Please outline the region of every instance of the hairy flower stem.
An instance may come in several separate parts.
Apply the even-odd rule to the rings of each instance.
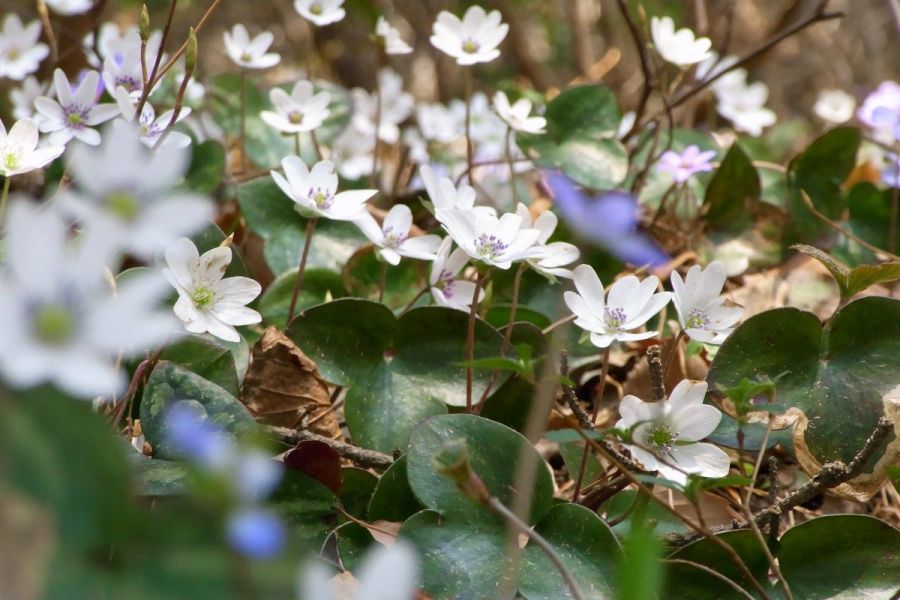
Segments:
[[[467,168],[467,172],[470,185],[473,181],[474,153],[474,147],[471,136],[471,108],[474,82],[473,81],[472,69],[466,69],[466,100],[465,123],[466,146]]]
[[[241,162],[241,172],[245,174],[248,170],[248,164],[246,146],[246,70],[241,67],[240,74],[240,125],[239,138]]]
[[[5,176],[4,181],[2,192],[2,195],[0,195],[0,224],[2,224],[6,206],[8,199],[11,181],[11,176]]]
[[[318,218],[310,218],[307,222],[304,244],[301,254],[298,269],[298,273],[292,293],[287,320],[285,326],[286,328],[293,319],[295,314],[296,304],[302,287],[308,255],[315,228]]]
[[[510,185],[512,193],[514,207],[518,205],[518,193],[516,185],[515,168],[515,163],[513,159],[512,148],[515,133],[512,127],[508,127],[505,143],[505,150],[509,169],[510,181]]]
[[[146,40],[142,40],[141,57],[143,80],[144,88],[138,103],[135,114],[139,118],[150,94],[154,83],[158,80],[159,69],[165,46],[169,36],[177,4],[177,0],[171,0],[159,47],[151,70],[147,71],[146,64]],[[187,41],[184,49],[187,50]]]
[[[477,277],[469,315],[467,331],[466,348],[466,360],[469,364],[466,368],[466,413],[473,413],[473,370],[472,361],[474,361],[475,328],[478,305],[478,299],[485,282],[490,275],[489,271],[483,274],[479,272]]]
[[[294,140],[294,147],[296,156],[302,159],[302,155],[301,152],[302,148],[301,141],[301,132],[296,132]]]
[[[501,356],[506,356],[509,350],[517,310],[521,281],[524,272],[527,268],[527,263],[522,262],[517,269],[514,278],[512,296],[509,319],[505,330],[501,347]],[[494,370],[488,383],[478,402],[476,409],[476,414],[480,413],[494,385],[499,374],[498,370]]]
[[[604,395],[609,368],[609,362],[611,345],[606,347],[604,351],[602,371],[600,377],[600,381],[595,395],[594,404],[591,416],[591,425],[595,426],[601,403]],[[579,469],[574,490],[572,503],[577,503],[579,498],[583,483],[587,460],[590,450],[590,445],[586,443],[583,453],[582,458],[579,465]]]
[[[386,261],[381,261],[379,290],[378,299],[379,303],[383,302],[386,285],[386,281],[388,268],[388,265]]]

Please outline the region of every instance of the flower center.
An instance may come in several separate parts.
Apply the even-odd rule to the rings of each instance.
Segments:
[[[318,2],[315,2],[311,4],[309,9],[311,14],[316,15],[321,15],[324,11],[322,4]]]
[[[8,60],[13,61],[17,60],[21,55],[21,50],[17,47],[10,47],[6,53]]]
[[[493,260],[503,253],[507,249],[507,245],[494,235],[482,234],[475,239],[475,248],[477,253],[480,257]]]
[[[627,319],[627,316],[625,312],[622,308],[612,308],[608,306],[605,309],[605,320],[608,327],[620,332],[624,330],[623,326]]]
[[[395,249],[401,245],[407,238],[407,234],[398,233],[394,233],[391,227],[386,227],[383,231],[383,247],[388,248]]]
[[[462,46],[462,50],[466,53],[471,54],[477,53],[480,47],[479,44],[475,41],[471,39],[468,39],[463,42]]]
[[[303,113],[297,110],[293,110],[288,114],[288,118],[289,122],[296,125],[302,123],[303,119]]]
[[[706,312],[698,308],[694,308],[689,311],[686,321],[686,328],[701,329],[707,329],[709,324],[709,320]]]
[[[63,110],[66,122],[69,128],[77,130],[83,129],[88,116],[89,110],[78,105],[70,105],[63,107]]]
[[[124,87],[128,93],[137,91],[141,89],[142,83],[137,79],[129,75],[121,75],[115,79],[115,83],[117,87],[120,86]]]
[[[129,222],[133,222],[138,214],[140,205],[138,200],[133,193],[125,191],[117,191],[108,195],[106,199],[106,205],[109,211],[123,221]]]
[[[319,188],[310,188],[308,195],[313,201],[318,209],[323,210],[329,209],[333,203],[334,196],[326,190]]]
[[[240,57],[242,62],[251,62],[253,58],[249,51],[244,51]]]
[[[658,422],[653,424],[646,435],[646,444],[652,449],[658,453],[663,454],[667,454],[671,452],[678,438],[677,432],[673,431],[670,424],[662,422]]]
[[[210,306],[214,299],[214,292],[208,288],[202,286],[195,289],[191,295],[191,299],[195,306],[202,309]]]
[[[11,171],[17,169],[19,165],[19,160],[17,154],[13,152],[7,152],[4,156],[3,162],[4,166],[7,171]]]
[[[70,339],[74,333],[76,324],[74,316],[71,311],[62,306],[50,304],[39,308],[35,314],[33,325],[35,334],[40,340],[49,345],[61,345]]]

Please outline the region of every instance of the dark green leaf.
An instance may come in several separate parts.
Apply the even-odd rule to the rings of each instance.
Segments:
[[[713,229],[741,230],[751,224],[754,206],[759,197],[761,188],[758,174],[750,159],[738,144],[734,142],[709,184],[704,201],[707,208],[706,221]]]

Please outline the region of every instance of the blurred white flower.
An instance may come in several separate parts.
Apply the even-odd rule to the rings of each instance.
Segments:
[[[837,89],[827,89],[821,91],[813,107],[814,113],[820,118],[828,122],[838,124],[846,122],[853,118],[856,108],[856,101],[854,97],[843,90]]]
[[[636,113],[633,111],[628,111],[622,115],[618,129],[617,128],[616,138],[619,139],[623,138],[626,134],[630,132],[634,125],[636,118]]]
[[[528,133],[537,134],[545,133],[547,123],[545,118],[538,116],[530,116],[531,111],[533,106],[531,101],[526,98],[521,98],[511,105],[508,98],[505,93],[501,91],[496,93],[493,100],[493,106],[500,118],[511,128],[516,131],[520,131]]]
[[[321,126],[330,113],[328,106],[330,99],[330,94],[326,91],[315,93],[313,83],[304,80],[296,83],[290,94],[279,88],[273,88],[268,95],[276,111],[262,111],[259,116],[267,124],[283,133],[292,134],[311,131]]]
[[[375,145],[375,138],[372,134],[373,130],[370,126],[364,130],[360,129],[360,119],[351,119],[350,123],[332,143],[330,157],[341,176],[349,180],[355,180],[372,174],[373,156]]]
[[[243,276],[222,278],[232,260],[232,250],[226,246],[220,246],[207,251],[201,256],[193,242],[186,238],[180,238],[164,252],[168,268],[162,270],[164,275],[178,293],[179,297],[174,306],[175,315],[184,322],[185,329],[192,333],[208,333],[226,341],[238,342],[241,338],[234,326],[248,325],[261,322],[261,314],[245,306],[261,294],[261,285],[254,280]]]
[[[681,67],[685,67],[701,62],[710,57],[711,40],[707,38],[695,38],[694,32],[688,28],[682,28],[676,32],[674,22],[670,17],[655,17],[651,18],[651,33],[654,45],[661,57],[671,63]]]
[[[361,88],[355,88],[351,91],[354,106],[353,123],[355,129],[367,136],[374,137],[376,125],[378,122],[378,137],[383,141],[390,144],[396,143],[400,138],[400,131],[399,124],[406,120],[412,113],[415,106],[415,101],[411,94],[404,92],[403,87],[404,83],[402,77],[394,71],[388,68],[382,68],[378,75],[379,93],[381,97],[380,118],[377,96]]]
[[[379,16],[376,26],[375,34],[377,38],[381,39],[386,54],[393,55],[407,54],[412,52],[412,47],[403,40],[398,29],[390,25],[384,16]]]
[[[416,600],[419,581],[419,558],[412,546],[402,540],[398,540],[393,546],[387,547],[376,543],[364,556],[356,572],[358,576],[358,587],[351,597],[340,591],[331,579],[331,571],[321,563],[314,562],[305,567],[300,573],[298,581],[298,600]]]
[[[768,98],[768,87],[762,82],[757,82],[750,84],[745,84],[746,72],[741,69],[736,72],[742,76],[741,83],[734,80],[734,86],[726,88],[722,87],[716,89],[718,101],[717,111],[722,116],[730,120],[736,130],[745,132],[753,136],[760,136],[764,128],[773,125],[777,120],[775,113],[764,106]]]
[[[437,103],[433,104],[421,103],[416,108],[416,120],[420,131],[425,140],[436,142],[442,144],[448,144],[464,136],[464,113],[459,113],[442,104]]]
[[[34,121],[26,118],[16,121],[8,133],[0,120],[0,174],[8,177],[29,172],[43,167],[61,155],[65,150],[65,146],[49,146],[38,149],[39,137],[38,128]]]
[[[123,250],[149,261],[180,237],[191,234],[206,226],[213,217],[213,206],[207,198],[174,190],[182,180],[190,162],[190,151],[168,145],[156,152],[146,147],[132,127],[111,127],[101,148],[78,147],[70,156],[69,166],[75,185],[59,197],[59,208],[80,220],[86,229],[113,241]]]
[[[426,235],[409,237],[409,232],[412,225],[412,214],[409,206],[398,204],[391,208],[384,219],[383,223],[380,227],[372,216],[366,211],[360,219],[353,221],[368,239],[378,248],[377,252],[380,257],[388,263],[395,266],[400,262],[402,256],[422,260],[435,260],[437,247],[441,244],[441,238],[436,235]]]
[[[366,201],[378,192],[373,189],[351,190],[338,193],[338,178],[333,164],[328,160],[317,162],[310,171],[304,162],[298,156],[288,156],[282,160],[283,176],[275,170],[271,171],[271,175],[280,189],[296,204],[295,209],[305,218],[317,218],[322,217],[335,220],[353,221],[362,216]]]
[[[35,118],[34,100],[45,94],[45,86],[33,76],[27,76],[20,87],[11,89],[9,94],[11,103],[13,104],[12,115],[15,119],[31,118]]]
[[[78,15],[86,12],[92,8],[94,4],[94,0],[45,0],[47,6],[56,13],[66,16]]]
[[[666,305],[673,295],[668,292],[655,292],[660,282],[656,276],[650,276],[642,281],[632,275],[621,278],[611,286],[607,298],[602,284],[593,268],[584,264],[573,269],[573,278],[577,292],[566,291],[564,295],[564,301],[576,317],[574,324],[590,333],[590,342],[601,348],[606,348],[615,341],[635,341],[648,339],[657,335],[656,330],[640,333],[629,333],[629,331],[640,328]]]
[[[21,80],[38,69],[41,61],[49,55],[49,47],[45,44],[38,42],[41,34],[41,24],[36,19],[25,26],[16,13],[9,13],[4,20],[2,30],[0,30],[0,78],[9,78],[15,80]]]
[[[303,17],[317,26],[325,26],[340,21],[345,17],[346,11],[342,6],[345,0],[294,0],[294,6],[296,11]]]
[[[619,407],[621,418],[616,424],[616,428],[625,430],[632,429],[632,440],[636,443],[625,445],[635,460],[648,470],[658,471],[660,476],[682,485],[686,484],[688,473],[703,477],[720,478],[728,474],[731,461],[726,453],[712,444],[698,442],[713,432],[721,420],[721,412],[711,405],[703,404],[708,383],[683,380],[673,390],[669,398],[656,402],[645,402],[632,395],[624,396]]]
[[[520,202],[517,206],[517,213],[522,219],[522,228],[539,230],[540,234],[535,245],[534,251],[535,255],[527,260],[528,264],[536,271],[549,278],[561,277],[571,279],[573,275],[571,270],[565,267],[578,260],[580,253],[579,249],[571,243],[559,241],[547,243],[549,239],[553,234],[558,224],[558,217],[550,210],[545,210],[533,222],[529,208]]]
[[[430,39],[431,44],[443,52],[456,59],[457,64],[464,66],[493,61],[500,55],[499,45],[507,35],[510,26],[501,22],[502,18],[499,10],[492,10],[489,14],[482,7],[475,5],[469,7],[461,20],[455,15],[447,11],[440,11],[433,26],[433,33]]]
[[[682,329],[691,339],[712,344],[721,344],[734,329],[735,324],[739,321],[744,311],[740,306],[726,304],[726,299],[721,294],[727,277],[725,264],[714,260],[704,271],[699,265],[691,266],[684,281],[676,270],[672,272],[671,281],[674,293],[673,300]]]
[[[513,263],[536,256],[535,245],[542,234],[540,230],[522,227],[523,217],[513,213],[506,213],[499,217],[485,211],[463,208],[441,208],[436,210],[436,217],[456,243],[461,248],[474,260],[501,269],[508,269]]]
[[[61,69],[54,71],[54,87],[57,100],[44,95],[34,100],[34,106],[41,116],[38,121],[40,132],[51,133],[49,140],[52,145],[63,145],[69,142],[73,137],[87,144],[95,146],[101,143],[101,136],[94,127],[113,118],[119,114],[119,110],[115,104],[97,104],[98,88],[100,77],[98,71],[88,71],[74,92],[67,77]]]
[[[261,32],[251,40],[247,30],[242,24],[235,24],[231,31],[224,32],[224,42],[227,54],[234,63],[243,68],[254,69],[263,69],[272,67],[280,62],[280,55],[276,53],[267,53],[274,40],[273,34],[268,31]]]
[[[140,117],[135,123],[135,112],[137,107],[133,98],[123,87],[119,87],[114,94],[124,122],[130,124],[135,125],[142,142],[150,148],[154,147],[169,127],[174,125],[191,115],[191,109],[183,105],[174,124],[172,120],[175,113],[174,109],[170,109],[157,117],[155,110],[149,102],[144,103]],[[190,137],[182,132],[170,131],[162,143],[180,148],[186,148],[192,143]],[[118,124],[122,121],[115,121],[114,125]]]
[[[476,284],[461,277],[460,273],[469,261],[467,253],[459,247],[451,253],[453,241],[451,237],[445,237],[438,248],[435,259],[432,264],[429,281],[431,294],[438,305],[468,312],[474,297]],[[481,302],[486,292],[481,288],[477,301]]]
[[[26,201],[15,201],[10,205],[5,228],[6,268],[0,276],[0,370],[5,380],[14,387],[23,388],[51,382],[66,392],[81,398],[107,396],[122,390],[126,381],[124,373],[117,365],[116,356],[120,351],[123,358],[131,358],[154,348],[178,333],[177,323],[171,315],[156,309],[167,293],[165,281],[158,273],[134,275],[119,283],[114,295],[104,276],[108,254],[106,240],[89,236],[80,238],[73,246],[68,237],[69,226],[52,210],[32,208]]]
[[[670,173],[676,183],[684,183],[697,173],[713,171],[713,167],[710,161],[716,156],[716,150],[701,151],[698,145],[692,144],[680,152],[668,150],[661,155],[657,164],[657,171]]]

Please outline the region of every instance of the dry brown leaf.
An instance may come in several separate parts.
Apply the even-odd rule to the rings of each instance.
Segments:
[[[341,437],[338,421],[332,410],[328,385],[321,377],[314,361],[307,357],[291,340],[275,327],[268,327],[253,349],[251,364],[243,384],[241,400],[260,423],[294,429],[304,429],[334,439]]]

